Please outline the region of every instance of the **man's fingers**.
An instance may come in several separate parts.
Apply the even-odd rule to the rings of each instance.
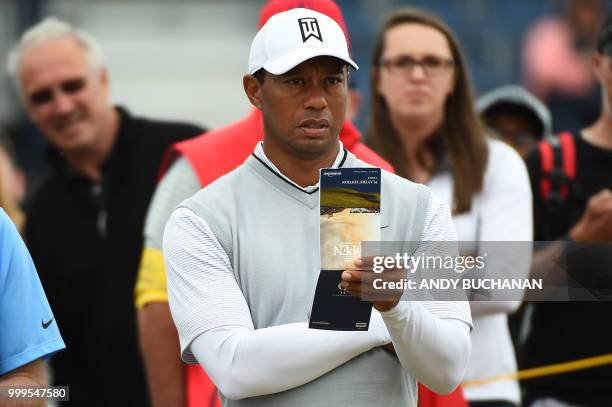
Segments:
[[[372,269],[374,262],[374,256],[363,256],[355,259],[355,265],[360,268],[363,269]]]
[[[600,204],[606,202],[608,202],[612,200],[612,192],[608,189],[607,188],[600,190],[597,194],[593,195],[588,201],[594,204]]]
[[[586,211],[589,216],[607,216],[612,210],[612,193],[609,189],[604,189],[599,192],[595,195],[590,198],[588,202]]]
[[[371,285],[375,279],[381,279],[385,281],[399,281],[406,276],[404,270],[393,270],[382,273],[375,273],[363,271],[353,270],[345,270],[341,275],[342,281],[360,283],[367,284]]]
[[[357,282],[361,282],[362,278],[362,274],[360,271],[352,270],[346,270],[342,273],[341,277],[343,281]]]
[[[393,283],[399,282],[405,274],[397,271],[382,273],[380,274],[368,272],[363,272],[352,270],[347,270],[342,273],[341,278],[340,287],[352,295],[369,301],[397,301],[403,293],[403,289],[394,288]],[[390,283],[393,285],[387,286],[386,283]],[[375,285],[374,280],[378,280]]]
[[[362,287],[361,283],[352,283],[344,281],[342,281],[340,285],[343,289],[351,294],[356,296],[359,297],[361,296],[361,291]]]

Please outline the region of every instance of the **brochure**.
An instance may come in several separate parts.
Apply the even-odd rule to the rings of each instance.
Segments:
[[[316,329],[339,330],[368,330],[371,312],[371,303],[355,297],[341,288],[341,275],[344,270],[358,270],[354,262],[360,255],[362,241],[380,241],[381,170],[377,168],[337,168],[320,170],[320,241],[321,269],[311,311],[309,327]]]

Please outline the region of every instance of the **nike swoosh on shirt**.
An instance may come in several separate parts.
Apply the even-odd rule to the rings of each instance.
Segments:
[[[47,322],[41,321],[42,327],[43,329],[47,329],[53,321],[54,319],[54,317],[53,317]]]

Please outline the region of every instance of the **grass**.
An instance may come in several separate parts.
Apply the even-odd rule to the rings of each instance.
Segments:
[[[371,208],[380,206],[380,193],[365,193],[346,188],[325,189],[321,194],[321,199],[320,206],[350,208]]]

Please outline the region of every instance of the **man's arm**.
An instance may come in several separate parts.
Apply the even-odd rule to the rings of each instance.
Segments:
[[[396,307],[382,314],[390,334],[398,357],[404,369],[409,370],[416,380],[435,392],[441,394],[451,393],[463,379],[471,351],[471,342],[470,333],[471,323],[470,306],[467,301],[400,301]],[[457,236],[448,206],[432,193],[421,244],[415,252],[441,256],[459,256],[457,246],[453,243],[457,241]]]
[[[417,381],[438,394],[448,394],[454,391],[463,379],[471,351],[470,327],[464,321],[437,317],[429,311],[419,302],[413,302],[401,301],[397,306],[389,311],[382,313],[386,326],[391,336],[395,351],[403,367],[411,373]]]
[[[379,313],[374,310],[369,332],[347,332],[311,330],[306,322],[281,325],[255,330],[247,303],[234,277],[228,257],[209,227],[202,219],[186,208],[178,208],[171,217],[164,235],[164,254],[168,279],[168,289],[171,311],[179,332],[183,359],[188,362],[201,364],[224,395],[232,400],[284,391],[299,386],[315,379],[362,353],[389,342],[390,338]]]
[[[417,381],[436,393],[445,394],[451,393],[463,378],[471,350],[471,340],[469,334],[471,323],[468,301],[420,301],[412,299],[411,293],[398,291],[390,292],[379,297],[364,297],[362,290],[370,285],[371,274],[351,270],[342,273],[342,288],[363,299],[374,298],[372,302],[374,308],[380,311],[392,339],[393,347],[403,368],[415,377]],[[432,194],[425,223],[425,229],[420,244],[415,253],[431,256],[458,256],[457,238],[448,207]],[[362,286],[362,280],[367,283]]]
[[[46,386],[43,358],[47,357],[65,347],[31,258],[22,239],[4,211],[0,207],[0,375],[0,386]],[[27,405],[44,405],[44,403],[33,403]],[[49,321],[44,328],[44,321]],[[0,404],[4,406],[5,399]]]
[[[162,246],[163,228],[174,207],[200,189],[198,178],[185,158],[179,158],[160,182],[153,196],[146,219],[144,232],[145,244],[139,268],[138,277],[135,289],[135,297],[140,347],[145,367],[153,407],[165,407],[184,406],[186,402],[185,366],[180,358],[180,348],[177,331],[172,319],[167,301],[167,289],[165,268],[163,263]]]
[[[589,199],[585,212],[576,224],[571,229],[569,233],[570,238],[575,241],[608,242],[612,241],[612,193],[609,189],[604,188]]]
[[[0,377],[0,386],[14,387],[15,386],[46,386],[47,384],[45,375],[44,362],[40,359],[39,359],[18,368]]]
[[[140,345],[147,375],[147,381],[152,401],[152,405],[156,407],[171,406],[186,406],[185,375],[185,366],[180,359],[180,346],[177,332],[171,316],[169,307],[167,302],[150,302],[143,306],[137,313]]]
[[[359,355],[373,348],[391,342],[379,312],[373,310],[369,331],[353,332],[330,331],[309,329],[307,323],[288,324],[261,329],[224,327],[211,330],[197,337],[191,344],[191,350],[198,361],[205,369],[221,392],[229,399],[240,399],[285,391],[305,384],[319,377]]]
[[[16,387],[20,386],[29,387],[42,387],[47,386],[45,375],[44,362],[40,359],[20,367],[0,377],[0,387]],[[46,404],[44,400],[27,400],[23,399],[18,401],[11,401],[3,399],[0,399],[0,404],[5,407],[17,406],[22,407],[44,407]]]
[[[569,225],[567,236],[572,240],[579,242],[597,242],[612,241],[612,193],[609,189],[605,188],[590,197],[584,212],[575,225]],[[559,260],[564,258],[568,243],[567,240],[560,239],[550,243],[534,252],[530,273],[530,278],[540,278],[544,279],[546,287],[562,285],[566,277],[559,269]],[[551,238],[549,231],[557,225],[548,224],[547,215],[549,208],[543,200],[540,191],[540,184],[542,176],[541,169],[541,160],[539,151],[535,150],[527,159],[527,163],[533,195],[534,235],[536,241],[543,241]]]
[[[590,198],[585,211],[575,225],[571,227],[567,235],[572,241],[581,242],[608,242],[612,241],[612,192],[607,189],[603,189]],[[533,278],[541,278],[545,280],[547,286],[557,286],[565,282],[566,276],[560,272],[559,260],[564,257],[568,248],[568,241],[557,240],[538,250],[534,253],[530,276]]]

